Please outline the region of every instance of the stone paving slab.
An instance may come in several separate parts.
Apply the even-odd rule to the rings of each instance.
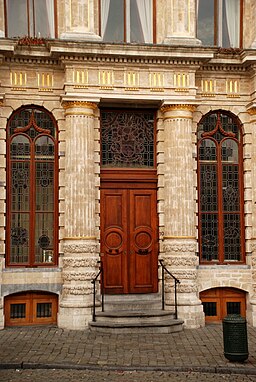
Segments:
[[[204,328],[188,330],[179,333],[161,334],[98,334],[89,330],[81,331],[74,331],[64,330],[54,327],[38,327],[6,328],[0,332],[0,369],[6,368],[13,369],[31,369],[35,368],[48,369],[80,369],[95,370],[150,371],[154,372],[158,371],[171,372],[180,371],[187,372],[196,371],[212,373],[232,374],[247,374],[256,375],[256,328],[248,327],[249,359],[244,363],[231,363],[223,356],[223,338],[221,325],[208,325]]]
[[[91,382],[156,382],[154,381],[163,382],[213,382],[256,382],[256,376],[244,375],[238,375],[230,374],[230,375],[202,373],[199,374],[194,372],[162,372],[142,371],[136,372],[132,371],[91,371],[65,370],[0,370],[0,382],[29,382],[33,381],[38,382],[84,382],[82,381]]]

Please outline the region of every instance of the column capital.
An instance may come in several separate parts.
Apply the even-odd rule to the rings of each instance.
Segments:
[[[62,105],[65,111],[65,116],[80,116],[91,117],[95,118],[96,116],[96,112],[98,105],[96,102],[85,101],[75,100],[63,100]]]
[[[165,113],[171,111],[184,111],[195,112],[197,108],[197,105],[189,104],[164,104],[160,109],[162,113]]]
[[[253,106],[251,107],[246,111],[250,114],[248,115],[253,115],[251,116],[256,115],[256,106]]]
[[[73,108],[83,108],[95,110],[98,106],[96,102],[82,101],[73,100],[71,101],[66,100],[62,102],[62,105],[65,110]]]

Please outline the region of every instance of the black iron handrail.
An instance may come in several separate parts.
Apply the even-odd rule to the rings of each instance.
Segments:
[[[164,264],[162,259],[159,260],[159,261],[162,271],[162,310],[166,309],[165,308],[165,281],[164,274],[165,272],[174,279],[174,284],[175,282],[174,289],[174,295],[175,313],[175,319],[177,319],[177,284],[180,284],[180,281],[168,270]]]
[[[101,275],[99,282],[101,285],[101,302],[102,312],[104,312],[104,275],[102,263],[101,261],[98,261],[99,265],[100,263],[99,271],[95,277],[92,281],[93,287],[93,308],[92,317],[92,321],[96,322],[96,283],[98,279],[99,276]]]

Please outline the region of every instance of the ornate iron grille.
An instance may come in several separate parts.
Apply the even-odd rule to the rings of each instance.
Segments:
[[[201,164],[200,169],[200,187],[201,191],[200,200],[201,211],[218,211],[218,189],[217,168],[216,164]]]
[[[52,116],[51,116],[43,110],[41,110],[35,107],[23,109],[16,111],[15,116],[11,119],[9,127],[10,136],[14,135],[15,133],[24,132],[33,139],[38,135],[46,132],[53,137],[56,137],[56,131],[55,126],[53,122]]]
[[[226,261],[238,261],[240,260],[241,252],[241,239],[240,234],[241,230],[240,225],[240,214],[225,214],[224,217],[224,257]]]
[[[242,217],[243,207],[243,195],[241,195],[242,160],[239,157],[239,152],[242,152],[242,141],[240,137],[240,128],[236,118],[224,112],[218,111],[204,117],[198,127],[198,168],[199,190],[199,217],[200,249],[201,259],[205,261],[217,261],[221,262],[230,261],[241,261],[244,250],[241,238],[243,234],[244,224]]]
[[[222,168],[222,176],[223,204],[223,208],[225,212],[232,212],[239,211],[240,207],[239,183],[239,168],[237,164],[233,164],[235,165],[223,165]]]
[[[230,132],[233,138],[240,139],[240,132],[239,125],[235,118],[228,115],[219,111],[219,112],[209,114],[203,118],[202,122],[198,126],[198,139],[200,139],[204,136],[210,136],[214,138],[218,143],[226,136],[230,136]]]
[[[201,234],[202,238],[201,247],[201,251],[202,259],[207,261],[216,260],[218,259],[218,215],[216,214],[201,214],[200,224],[201,226]]]
[[[150,112],[136,112],[114,111],[101,111],[101,165],[105,167],[123,167],[146,168],[154,168],[154,113]]]

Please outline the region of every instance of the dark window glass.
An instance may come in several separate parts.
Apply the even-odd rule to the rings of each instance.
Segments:
[[[203,309],[206,316],[217,316],[217,303],[215,302],[204,302],[202,303],[203,305]]]
[[[50,317],[52,316],[52,303],[37,303],[37,318]]]
[[[213,46],[214,44],[214,0],[198,0],[199,4],[198,6],[198,10],[197,37],[202,41],[203,45],[209,46]]]
[[[227,308],[227,314],[240,314],[241,312],[241,303],[239,302],[227,302],[226,306]]]
[[[153,43],[153,0],[141,1],[143,0],[101,0],[101,32],[104,41],[115,42],[130,42]]]
[[[55,38],[54,23],[54,0],[5,0],[6,4],[7,24],[7,37],[22,37],[24,36],[37,37]]]
[[[26,305],[25,303],[22,303],[18,304],[11,304],[10,307],[10,318],[13,319],[18,319],[25,318],[26,316]]]
[[[225,47],[229,47],[238,48],[240,45],[240,38],[241,8],[242,4],[240,0],[198,0],[198,11],[197,34],[198,38],[202,41],[203,45],[210,46],[215,45]]]

